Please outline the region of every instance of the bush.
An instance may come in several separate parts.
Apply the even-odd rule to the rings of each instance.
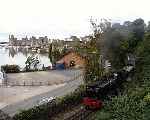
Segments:
[[[144,97],[144,101],[148,103],[150,103],[150,93],[149,93],[145,96]]]
[[[113,97],[111,102],[106,102],[103,110],[100,111],[96,114],[97,116],[96,120],[144,120],[143,114],[145,110],[146,105],[147,105],[143,100],[139,99],[140,100],[135,100],[133,96],[130,96],[124,95],[123,96]],[[106,117],[102,117],[105,115],[103,115],[104,113],[109,115]]]
[[[1,68],[7,73],[16,73],[20,72],[20,67],[17,65],[2,65]]]

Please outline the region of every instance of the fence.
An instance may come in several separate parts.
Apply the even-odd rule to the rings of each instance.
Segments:
[[[8,79],[5,80],[2,84],[2,86],[45,86],[56,85],[66,83],[68,83],[78,79],[83,80],[83,73],[75,73],[72,78],[71,78],[68,80],[61,80],[53,82],[49,81],[45,82],[29,81],[25,81],[21,82],[17,81],[13,82],[14,81],[8,81]]]

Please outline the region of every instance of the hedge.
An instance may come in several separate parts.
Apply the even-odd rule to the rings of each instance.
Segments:
[[[7,73],[16,73],[20,72],[20,67],[17,65],[2,65],[1,68]]]

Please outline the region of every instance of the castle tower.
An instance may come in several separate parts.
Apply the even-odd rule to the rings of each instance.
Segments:
[[[15,42],[15,40],[14,35],[9,35],[9,45],[12,45],[13,46]]]

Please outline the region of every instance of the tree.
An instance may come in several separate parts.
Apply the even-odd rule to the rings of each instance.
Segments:
[[[74,50],[78,51],[82,50],[79,48],[81,48],[80,39],[76,36],[71,36],[70,39],[72,39],[73,43],[73,46],[71,46],[75,49]]]
[[[135,36],[137,40],[143,40],[144,36],[145,28],[145,24],[143,19],[139,18],[140,19],[135,19],[137,20],[133,21],[133,30],[134,38]]]
[[[61,52],[59,50],[57,42],[54,42],[50,44],[49,47],[49,58],[53,65],[54,65],[57,63],[55,62],[59,60],[61,56]]]
[[[26,61],[25,63],[26,65],[26,71],[30,70],[33,58],[33,54],[32,56],[29,56]]]
[[[139,42],[143,40],[145,31],[145,24],[143,19],[139,18],[139,19],[134,20],[132,24],[132,32],[131,37],[129,41],[129,46],[132,51],[134,51],[134,50]]]
[[[102,61],[101,57],[99,57],[105,53],[102,51],[104,47],[104,32],[108,30],[111,26],[111,24],[108,20],[104,19],[101,19],[98,23],[97,20],[95,20],[91,19],[90,21],[92,28],[93,32],[93,36],[91,36],[89,41],[85,44],[87,44],[86,50],[87,54],[87,58],[86,56],[87,61],[85,69],[85,82],[91,82],[97,80],[98,80],[98,78],[102,76],[104,71],[103,66],[101,61]]]
[[[111,24],[110,20],[104,19],[100,19],[100,21],[96,20],[93,20],[91,17],[90,22],[92,26],[93,34],[93,38],[92,38],[95,43],[96,46],[95,46],[98,51],[98,54],[105,56],[105,50],[104,52],[105,48],[105,44],[104,41],[105,43],[105,38],[104,37],[106,32],[110,30],[112,24]]]
[[[105,44],[105,49],[106,59],[110,61],[112,65],[112,68],[116,69],[120,68],[125,65],[125,61],[126,55],[128,51],[129,47],[128,38],[127,38],[125,34],[124,36],[124,30],[121,30],[125,28],[124,27],[118,28],[119,27],[115,28],[114,27],[110,29],[108,30],[110,31],[105,32],[104,38],[105,40],[104,46]]]
[[[73,40],[71,41],[80,41],[80,39],[76,36],[72,36],[69,38]]]
[[[140,19],[136,19],[136,20],[132,22],[128,21],[125,21],[123,25],[121,25],[118,23],[112,24],[112,26],[108,27],[105,31],[103,37],[104,35],[104,50],[103,50],[105,54],[104,54],[107,59],[111,60],[112,66],[114,68],[120,68],[124,65],[125,65],[126,54],[129,53],[134,53],[136,47],[139,42],[143,40],[145,29],[145,25],[144,20]]]
[[[49,57],[51,63],[52,61],[52,42],[49,46]]]
[[[33,66],[34,70],[37,70],[37,66],[40,62],[37,56],[36,57],[33,55],[32,55],[28,57],[25,63],[26,65],[26,71],[30,71],[32,66]]]
[[[61,55],[60,51],[56,48],[55,47],[52,53],[53,59],[53,61],[54,63],[60,59]]]

